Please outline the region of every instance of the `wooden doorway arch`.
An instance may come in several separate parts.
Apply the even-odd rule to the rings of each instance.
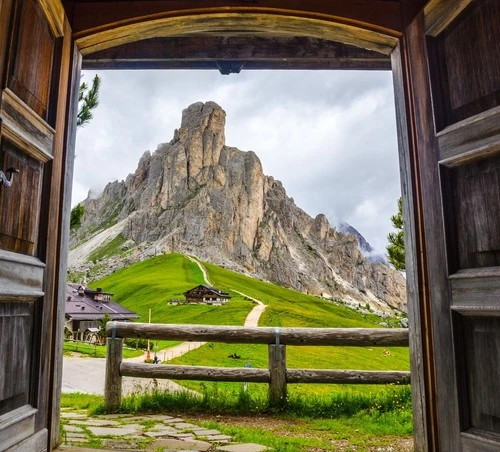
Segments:
[[[497,298],[500,291],[499,187],[500,147],[500,4],[495,0],[243,0],[0,0],[0,160],[5,170],[13,160],[28,177],[11,191],[0,190],[0,207],[25,206],[22,225],[11,215],[2,215],[0,222],[0,323],[14,340],[0,342],[0,381],[8,382],[0,393],[0,444],[32,450],[50,449],[57,444],[65,287],[64,282],[77,95],[81,62],[89,67],[213,67],[229,73],[248,68],[387,68],[391,63],[395,81],[398,129],[406,234],[414,417],[416,450],[491,451],[500,448],[500,385],[500,310]],[[9,368],[21,370],[26,379],[7,378]],[[22,330],[29,348],[17,340]]]

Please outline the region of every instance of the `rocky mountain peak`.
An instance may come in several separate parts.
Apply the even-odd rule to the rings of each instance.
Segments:
[[[322,213],[313,219],[298,207],[287,194],[281,182],[263,174],[261,162],[254,152],[246,152],[225,145],[225,111],[214,102],[198,102],[183,110],[181,125],[170,142],[159,146],[153,153],[144,153],[134,174],[129,175],[125,181],[110,183],[100,198],[84,200],[86,212],[81,227],[71,238],[74,249],[70,254],[70,265],[74,270],[90,265],[86,261],[92,250],[120,234],[127,241],[127,259],[114,258],[99,267],[109,272],[119,267],[160,252],[178,252],[195,255],[201,259],[297,290],[342,300],[354,306],[369,304],[373,309],[381,312],[406,309],[405,280],[399,273],[380,263],[369,262],[363,255],[354,236],[336,230]]]

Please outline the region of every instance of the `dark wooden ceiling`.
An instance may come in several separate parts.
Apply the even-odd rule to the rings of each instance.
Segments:
[[[308,37],[307,29],[295,33],[284,33],[278,27],[260,32],[255,27],[241,28],[227,26],[165,36],[161,30],[156,34],[143,35],[139,33],[133,38],[122,38],[115,43],[93,48],[84,53],[84,68],[151,68],[174,69],[217,69],[226,74],[255,69],[390,69],[390,51],[373,47],[369,50],[362,43],[359,47],[352,44],[349,39],[336,41],[317,30]],[[208,14],[237,15],[254,14],[296,17],[342,24],[348,28],[353,27],[383,36],[388,36],[394,41],[401,33],[406,16],[423,5],[425,0],[214,0],[124,0],[120,1],[100,0],[68,0],[63,3],[77,41],[101,33],[136,24],[168,18],[204,17]]]

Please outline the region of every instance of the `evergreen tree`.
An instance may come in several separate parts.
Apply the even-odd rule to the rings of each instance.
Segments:
[[[98,105],[99,103],[98,97],[99,93],[100,83],[101,81],[98,75],[95,76],[92,82],[92,86],[90,87],[84,82],[81,83],[79,90],[79,109],[77,117],[77,127],[81,127],[88,123],[93,117],[92,112]]]
[[[79,203],[71,210],[70,217],[70,230],[74,230],[79,228],[81,225],[81,220],[85,212],[85,210],[84,206],[80,203]]]
[[[405,270],[405,257],[404,234],[403,226],[402,203],[402,199],[401,196],[398,200],[398,212],[390,218],[396,231],[388,234],[389,245],[387,247],[389,258],[389,262],[394,266],[396,270]]]

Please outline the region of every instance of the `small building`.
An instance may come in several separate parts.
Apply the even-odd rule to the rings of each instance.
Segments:
[[[139,315],[129,310],[117,303],[111,300],[113,293],[106,292],[99,288],[94,290],[78,284],[67,284],[67,290],[65,306],[65,335],[75,340],[86,341],[96,341],[100,322],[106,313],[112,320],[127,321],[139,318]]]
[[[187,302],[192,303],[203,303],[213,305],[218,304],[216,305],[226,304],[232,296],[228,293],[213,287],[204,285],[200,285],[184,293]]]

